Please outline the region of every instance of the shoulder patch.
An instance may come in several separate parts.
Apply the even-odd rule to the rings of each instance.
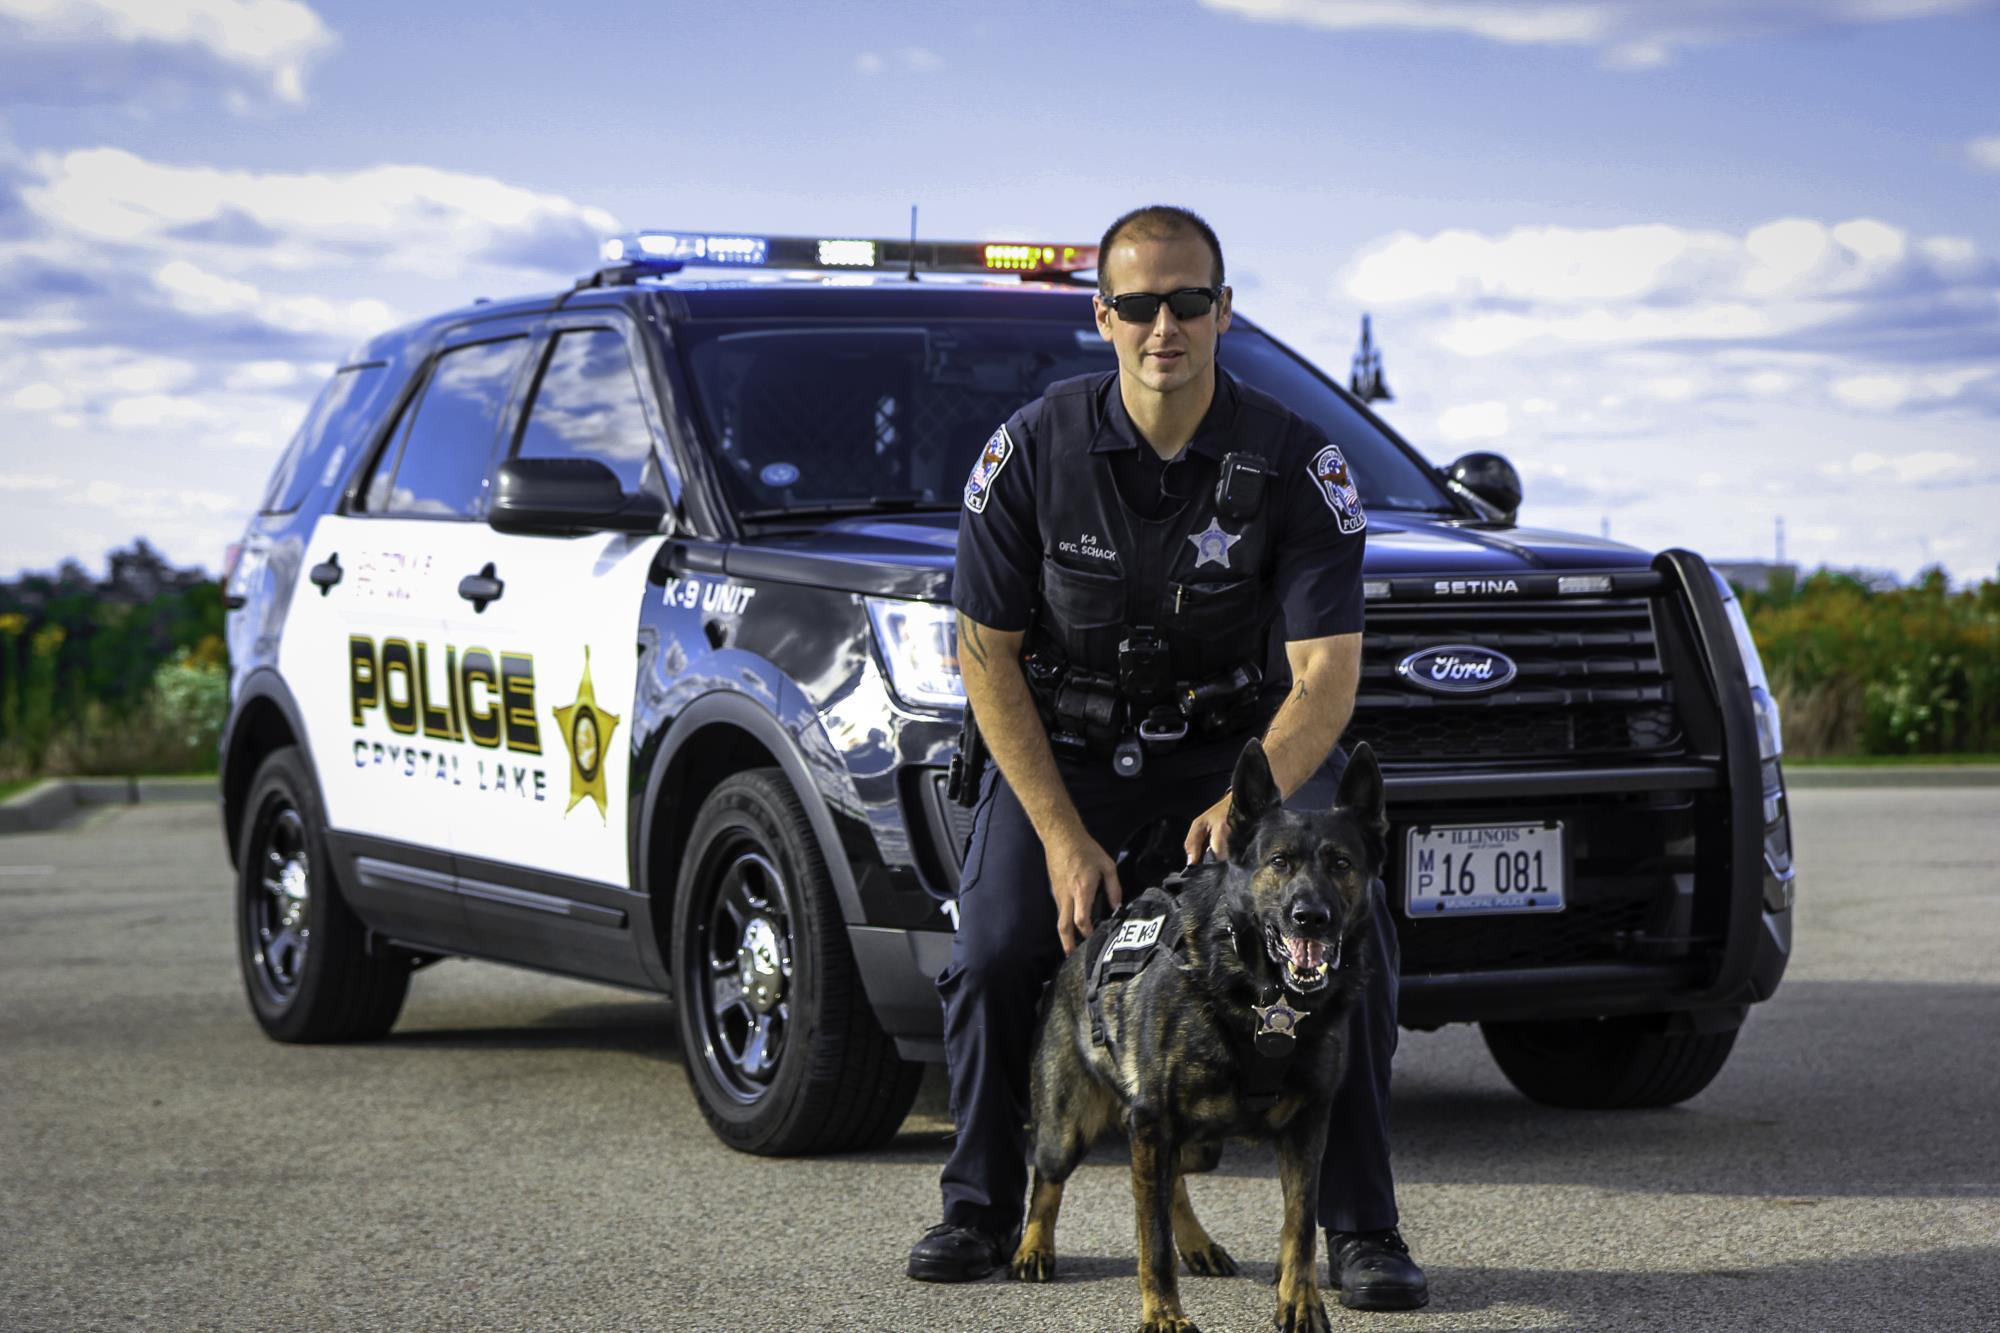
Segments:
[[[1356,533],[1366,528],[1367,521],[1358,490],[1346,461],[1337,446],[1329,444],[1315,453],[1308,472],[1335,516],[1341,533]]]
[[[983,513],[989,499],[993,482],[1015,451],[1015,446],[1006,428],[1002,424],[987,441],[980,457],[969,477],[964,492],[964,507],[975,514]]]
[[[1116,936],[1112,940],[1106,948],[1119,951],[1149,948],[1158,940],[1165,918],[1156,917],[1148,919],[1131,919],[1123,922]]]

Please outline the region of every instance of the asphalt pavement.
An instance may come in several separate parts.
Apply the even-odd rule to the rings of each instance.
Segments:
[[[67,830],[0,837],[0,1325],[7,1329],[368,1328],[1023,1330],[1128,1329],[1137,1324],[1133,1220],[1120,1148],[1102,1147],[1071,1184],[1058,1237],[1059,1281],[932,1287],[902,1277],[906,1248],[934,1217],[947,1124],[935,1075],[899,1139],[881,1152],[820,1160],[757,1160],[721,1148],[693,1105],[664,1001],[486,964],[447,961],[420,974],[396,1032],[379,1044],[304,1049],[268,1042],[249,1018],[232,949],[229,873],[212,809],[181,804],[99,808]],[[1866,787],[1795,792],[1801,887],[1796,955],[1778,996],[1756,1010],[1716,1084],[1683,1107],[1653,1112],[1565,1113],[1530,1106],[1508,1088],[1471,1028],[1406,1034],[1397,1066],[1395,1125],[1405,1232],[1430,1273],[1434,1303],[1420,1315],[1333,1314],[1335,1329],[2000,1329],[2000,788]],[[1188,1312],[1208,1331],[1268,1328],[1279,1197],[1269,1153],[1234,1148],[1218,1173],[1192,1183],[1196,1207],[1248,1276],[1183,1281]]]

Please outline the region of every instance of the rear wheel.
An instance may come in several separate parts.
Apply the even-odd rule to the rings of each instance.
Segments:
[[[1670,1030],[1662,1016],[1535,1022],[1482,1023],[1483,1037],[1502,1072],[1519,1091],[1536,1102],[1568,1108],[1607,1109],[1662,1107],[1682,1102],[1702,1091],[1720,1071],[1730,1055],[1738,1031],[1734,1028],[1714,1032]]]
[[[324,843],[324,825],[314,785],[295,747],[283,747],[266,756],[252,780],[237,858],[237,929],[239,960],[253,1014],[264,1031],[275,1040],[300,1043],[366,1040],[383,1036],[392,1027],[407,993],[412,960],[399,951],[369,952],[365,929],[343,902]]]
[[[770,1155],[839,1151],[878,1145],[893,1136],[914,1100],[921,1069],[900,1059],[869,1006],[847,944],[842,913],[804,810],[779,769],[759,769],[726,778],[704,802],[692,829],[678,884],[673,913],[673,971],[677,1018],[688,1076],[705,1117],[722,1141],[742,1151]]]

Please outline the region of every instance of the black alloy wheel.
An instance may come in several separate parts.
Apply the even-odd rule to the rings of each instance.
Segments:
[[[718,785],[701,807],[688,840],[674,902],[672,952],[677,1019],[688,1078],[706,1119],[723,1141],[742,1151],[772,1156],[837,1151],[878,1145],[893,1136],[914,1098],[921,1067],[902,1061],[868,1005],[845,938],[845,921],[805,811],[779,769],[760,769],[733,775]]]
[[[308,1043],[365,1040],[380,1037],[392,1027],[407,994],[412,961],[406,953],[385,947],[370,953],[365,930],[345,904],[326,849],[317,791],[296,748],[284,746],[267,756],[252,779],[237,857],[237,932],[239,961],[253,1014],[266,1034],[279,1041]]]

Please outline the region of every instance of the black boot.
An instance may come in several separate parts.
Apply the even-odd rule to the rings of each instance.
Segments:
[[[1428,1303],[1428,1282],[1422,1270],[1410,1257],[1410,1251],[1395,1228],[1384,1231],[1349,1233],[1327,1231],[1330,1284],[1339,1290],[1339,1303],[1346,1308],[1371,1311],[1402,1311],[1418,1309]]]
[[[906,1274],[913,1279],[932,1282],[966,1282],[984,1278],[1009,1259],[1012,1244],[979,1228],[940,1223],[927,1231],[910,1252]]]

